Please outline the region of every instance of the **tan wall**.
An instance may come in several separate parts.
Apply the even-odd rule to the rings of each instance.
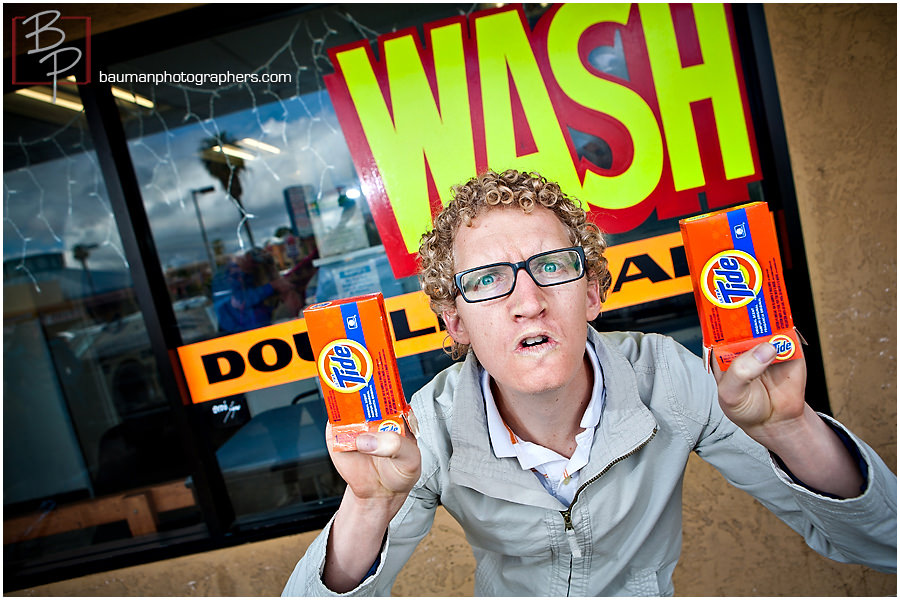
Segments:
[[[835,415],[866,439],[896,471],[896,66],[896,5],[798,5],[768,4],[766,12],[806,242],[831,404]],[[730,488],[709,466],[692,458],[685,480],[684,552],[674,577],[678,595],[896,595],[896,577],[823,559],[805,547],[801,539],[749,497]],[[94,575],[23,591],[13,595],[276,595],[315,532]],[[433,529],[399,579],[394,591],[401,595],[471,595],[473,560],[458,525],[442,510]]]
[[[766,4],[765,9],[806,246],[831,406],[835,416],[872,445],[896,472],[897,395],[896,376],[897,139],[896,134],[896,5],[827,5]],[[885,575],[862,567],[837,564],[812,553],[801,540],[754,501],[727,486],[707,464],[697,459],[690,464],[685,485],[684,552],[674,579],[678,595],[897,595],[896,575]]]

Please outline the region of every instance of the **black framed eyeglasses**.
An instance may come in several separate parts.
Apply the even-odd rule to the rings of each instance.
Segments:
[[[525,270],[534,282],[541,287],[547,287],[564,284],[580,279],[585,273],[585,257],[583,247],[575,246],[537,254],[523,261],[516,263],[501,262],[466,270],[456,274],[454,278],[457,289],[467,303],[475,303],[500,298],[511,294],[515,287],[519,270]]]

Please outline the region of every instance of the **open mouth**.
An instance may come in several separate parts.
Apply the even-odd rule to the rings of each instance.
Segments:
[[[538,346],[549,342],[549,338],[544,335],[539,335],[537,336],[527,337],[520,342],[520,345],[525,348],[530,348]]]

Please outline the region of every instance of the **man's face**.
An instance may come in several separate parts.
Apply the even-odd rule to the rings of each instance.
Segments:
[[[456,342],[470,345],[499,388],[501,395],[536,394],[558,390],[562,392],[578,378],[585,376],[584,357],[588,321],[597,317],[602,306],[598,284],[585,278],[552,287],[538,287],[526,272],[519,270],[513,292],[506,297],[470,304],[458,296],[455,310],[443,314],[448,331]],[[470,227],[461,224],[454,242],[455,272],[499,262],[519,262],[539,253],[573,246],[564,226],[550,210],[539,206],[528,215],[517,207],[491,208],[479,214]]]

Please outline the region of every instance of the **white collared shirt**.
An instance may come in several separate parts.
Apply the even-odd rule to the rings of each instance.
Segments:
[[[586,351],[593,369],[594,381],[590,400],[579,424],[584,430],[575,437],[577,446],[571,458],[567,458],[543,446],[522,440],[511,431],[500,415],[490,388],[490,375],[482,369],[481,386],[485,400],[488,428],[494,453],[498,458],[516,457],[524,470],[533,470],[547,491],[568,507],[571,503],[580,481],[580,470],[587,464],[596,428],[599,423],[605,400],[605,389],[602,370],[593,347],[588,342]]]

